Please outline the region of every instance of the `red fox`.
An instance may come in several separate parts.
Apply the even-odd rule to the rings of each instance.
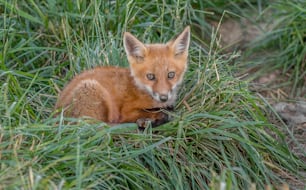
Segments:
[[[182,33],[172,40],[164,44],[144,44],[135,37],[129,31],[124,33],[123,41],[130,68],[123,68],[107,66],[101,66],[84,72],[76,76],[63,90],[60,95],[56,104],[56,109],[63,108],[63,112],[65,116],[74,117],[80,117],[85,116],[100,120],[110,124],[123,123],[137,123],[139,127],[145,127],[149,121],[153,127],[164,123],[168,121],[168,116],[160,109],[166,109],[173,106],[175,102],[178,88],[182,81],[185,72],[187,68],[188,51],[190,39],[190,29],[188,25]]]

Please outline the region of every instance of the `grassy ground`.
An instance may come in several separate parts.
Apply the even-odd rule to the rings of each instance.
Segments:
[[[289,178],[299,178],[299,171],[306,170],[306,165],[290,151],[285,141],[285,137],[267,118],[268,107],[266,103],[248,90],[248,83],[233,77],[234,67],[230,65],[240,54],[235,52],[223,54],[218,45],[219,37],[209,31],[205,19],[213,17],[213,10],[221,6],[234,10],[232,0],[229,5],[216,2],[196,3],[189,1],[157,2],[127,1],[123,3],[118,1],[98,1],[73,0],[63,1],[50,0],[44,1],[0,0],[1,24],[0,85],[0,189],[124,189],[221,189],[225,185],[227,189],[248,189],[254,186],[261,189],[270,184],[277,186],[285,182]],[[171,37],[182,30],[186,25],[191,25],[193,34],[188,69],[175,111],[171,113],[172,121],[157,128],[138,131],[136,124],[124,124],[113,127],[80,119],[53,118],[53,107],[59,91],[75,74],[98,65],[109,65],[128,66],[122,46],[122,35],[124,31],[130,31],[147,43],[168,41]],[[250,1],[238,1],[243,5],[249,5]],[[202,38],[205,34],[209,34],[211,40]]]

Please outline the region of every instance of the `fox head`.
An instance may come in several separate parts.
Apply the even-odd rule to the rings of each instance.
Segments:
[[[172,104],[175,100],[178,87],[181,83],[185,72],[187,68],[188,51],[190,39],[190,29],[189,26],[184,29],[184,31],[175,38],[165,44],[144,44],[131,34],[127,32],[124,33],[124,46],[130,66],[131,74],[135,81],[135,84],[140,88],[147,91],[155,100],[159,102]]]

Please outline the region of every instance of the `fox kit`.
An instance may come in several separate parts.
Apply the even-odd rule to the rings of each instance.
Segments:
[[[145,126],[149,120],[153,126],[159,125],[167,121],[167,115],[160,109],[166,109],[173,106],[175,102],[177,91],[187,67],[187,61],[190,38],[190,28],[186,27],[183,32],[174,39],[165,44],[144,44],[131,34],[127,32],[124,33],[123,41],[130,68],[108,67],[98,67],[84,72],[78,75],[63,89],[55,106],[57,109],[62,108],[65,116],[76,117],[86,116],[112,124],[136,122],[140,128]]]

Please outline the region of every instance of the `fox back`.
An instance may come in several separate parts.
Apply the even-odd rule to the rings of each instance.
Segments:
[[[178,88],[182,81],[185,72],[187,68],[187,62],[190,37],[190,30],[187,26],[183,32],[174,39],[165,44],[144,44],[131,34],[127,32],[124,35],[123,41],[130,68],[106,67],[98,67],[82,73],[74,78],[64,89],[61,93],[57,102],[56,108],[64,108],[64,115],[72,117],[79,117],[86,116],[109,123],[114,123],[137,122],[140,127],[144,127],[148,120],[154,125],[158,125],[167,121],[167,115],[158,109],[165,109],[172,106],[175,102]]]

